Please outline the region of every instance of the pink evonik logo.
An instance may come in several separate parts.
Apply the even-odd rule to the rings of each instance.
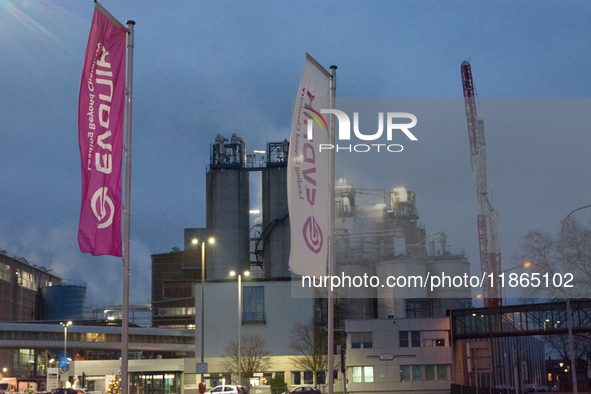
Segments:
[[[303,229],[303,236],[306,243],[309,249],[316,254],[318,254],[322,248],[323,243],[323,239],[322,232],[320,227],[313,216],[309,216],[304,224]]]

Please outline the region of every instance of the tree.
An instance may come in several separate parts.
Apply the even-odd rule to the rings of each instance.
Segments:
[[[283,378],[281,377],[276,377],[271,379],[269,383],[270,389],[272,394],[279,394],[283,393],[287,391],[287,385]]]
[[[324,328],[311,322],[307,324],[298,323],[293,330],[291,338],[290,347],[299,357],[291,358],[295,366],[305,371],[312,371],[313,375],[313,385],[317,387],[317,374],[322,371],[326,371],[327,367],[327,347],[326,343],[327,333]]]
[[[518,256],[513,257],[517,266],[528,260],[532,263],[532,272],[528,274],[531,279],[531,273],[548,274],[549,283],[547,288],[545,281],[540,287],[527,286],[522,289],[524,297],[533,298],[544,298],[552,300],[564,299],[566,295],[565,287],[555,287],[553,281],[554,275],[561,275],[563,285],[565,281],[564,256],[564,251],[561,225],[555,235],[539,230],[531,230],[523,238]],[[574,217],[570,217],[564,224],[564,237],[566,249],[567,270],[572,276],[570,294],[571,298],[588,297],[591,284],[591,228],[580,223]],[[570,356],[568,337],[564,335],[551,335],[545,336],[549,349],[564,360],[568,360]],[[591,334],[574,334],[574,349],[575,357],[582,360],[591,361]]]
[[[532,261],[532,273],[548,274],[549,286],[542,285],[538,287],[528,286],[523,288],[524,297],[547,298],[562,298],[567,297],[564,286],[554,287],[553,282],[554,274],[561,275],[563,285],[571,276],[565,277],[563,244],[562,239],[562,225],[555,235],[539,230],[531,230],[524,237],[520,246],[520,253],[514,257],[518,266],[527,261]],[[565,224],[564,229],[568,273],[572,275],[570,294],[571,298],[588,297],[591,280],[591,229],[579,223],[576,218],[570,217]]]
[[[248,381],[253,376],[255,372],[263,372],[268,369],[270,365],[270,361],[265,341],[261,336],[255,334],[251,335],[243,335],[241,339],[241,373],[242,381]],[[238,376],[238,369],[239,361],[237,340],[229,344],[224,350],[225,355],[223,365],[232,374]]]

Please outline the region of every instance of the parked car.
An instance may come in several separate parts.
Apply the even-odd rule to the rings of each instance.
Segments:
[[[545,386],[536,386],[535,389],[536,392],[547,392],[549,391],[548,387],[544,385]]]
[[[536,390],[536,386],[534,384],[528,383],[529,384],[525,384],[523,387],[524,392],[535,392]]]
[[[320,390],[312,386],[298,386],[287,393],[290,394],[321,394]]]
[[[208,391],[207,392],[207,393],[216,394],[248,394],[248,392],[246,388],[242,386],[236,385],[221,385],[213,388]]]

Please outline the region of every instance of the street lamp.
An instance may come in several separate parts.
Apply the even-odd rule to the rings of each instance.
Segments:
[[[530,261],[526,261],[521,265],[505,270],[502,271],[498,274],[500,274],[517,269],[522,268],[530,268],[532,264]]]
[[[246,276],[250,275],[249,271],[244,271],[244,274],[238,274],[238,384],[240,385],[242,384],[241,377],[241,337],[242,315],[242,292],[241,279],[242,275]],[[233,276],[237,275],[235,271],[231,271],[229,276]]]
[[[72,325],[72,321],[68,321],[67,323],[60,322],[60,323],[64,328],[64,366],[63,370],[65,374],[67,363],[67,353],[66,349],[67,345],[67,327],[71,325]]]
[[[202,246],[201,267],[201,363],[204,364],[204,292],[205,270],[205,241],[201,241]],[[208,241],[211,244],[215,243],[215,239],[211,236]],[[197,238],[193,238],[192,242],[195,246],[199,242]],[[201,373],[201,382],[203,383],[205,378],[204,373]]]
[[[575,359],[574,350],[574,343],[572,329],[572,320],[570,302],[570,289],[568,286],[566,289],[566,296],[567,318],[569,341],[570,352],[570,356],[572,375],[573,393],[578,393],[576,373]],[[574,210],[569,213],[564,220],[562,226],[562,239],[563,247],[564,269],[565,274],[568,273],[567,264],[566,250],[566,246],[564,232],[565,225],[568,219],[574,212],[587,208],[591,207],[591,205],[586,205],[588,206],[581,207]]]

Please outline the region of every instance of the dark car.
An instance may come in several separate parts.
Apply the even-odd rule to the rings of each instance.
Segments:
[[[83,394],[87,393],[87,390],[83,389],[73,388],[57,388],[53,390],[52,389],[51,394]]]
[[[321,394],[321,391],[316,388],[312,386],[299,386],[288,392],[288,394]]]

